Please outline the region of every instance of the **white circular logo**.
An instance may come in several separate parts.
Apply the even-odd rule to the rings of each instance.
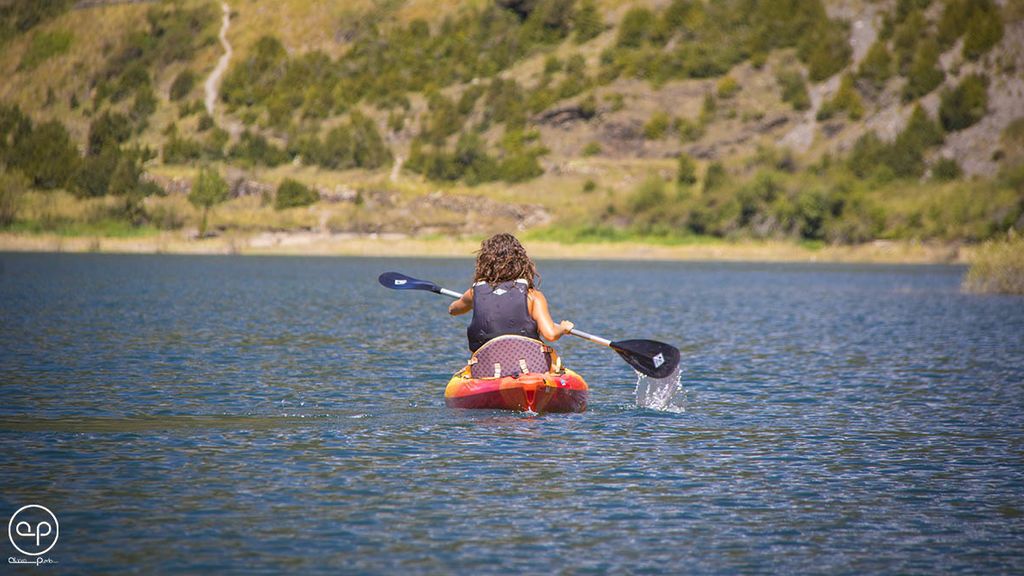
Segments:
[[[8,532],[11,543],[21,553],[30,556],[41,556],[50,550],[56,543],[59,536],[59,524],[56,517],[48,508],[38,505],[28,505],[22,507],[13,514],[9,522]]]

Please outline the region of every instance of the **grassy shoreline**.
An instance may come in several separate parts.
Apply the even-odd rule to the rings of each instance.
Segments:
[[[180,233],[160,232],[150,235],[130,237],[95,236],[65,236],[49,233],[31,234],[0,232],[0,252],[136,253],[145,254],[209,254],[394,257],[472,257],[479,246],[479,239],[436,237],[422,238],[399,235],[290,233],[232,234],[199,240],[189,239]],[[975,249],[955,244],[933,244],[887,241],[878,241],[857,245],[832,245],[809,247],[792,242],[772,241],[749,241],[737,242],[715,241],[686,244],[659,244],[629,241],[574,243],[526,239],[524,243],[532,256],[538,259],[794,262],[903,264],[970,263]]]

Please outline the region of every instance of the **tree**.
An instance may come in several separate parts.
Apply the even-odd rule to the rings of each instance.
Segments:
[[[215,206],[227,200],[229,196],[228,185],[216,169],[208,167],[202,167],[194,183],[188,197],[188,201],[194,206],[202,209],[202,217],[199,230],[199,237],[205,237],[209,211]]]

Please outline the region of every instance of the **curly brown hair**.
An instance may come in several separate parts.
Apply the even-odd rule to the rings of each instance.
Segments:
[[[530,288],[540,283],[540,276],[533,261],[530,259],[521,243],[512,234],[504,233],[499,233],[483,241],[477,255],[474,279],[474,283],[482,281],[492,285],[503,282],[516,280],[521,278],[527,280]]]

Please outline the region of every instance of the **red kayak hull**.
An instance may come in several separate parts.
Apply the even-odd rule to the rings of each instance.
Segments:
[[[539,413],[567,413],[582,412],[586,410],[588,398],[588,386],[580,376],[571,370],[565,370],[562,374],[548,373],[541,374],[529,373],[514,377],[476,379],[469,377],[468,369],[464,369],[454,375],[446,387],[445,398],[446,405],[453,408],[528,411]]]

